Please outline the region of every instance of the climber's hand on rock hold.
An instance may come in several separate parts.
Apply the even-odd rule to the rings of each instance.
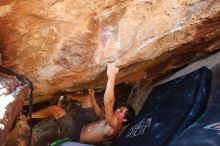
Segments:
[[[115,77],[116,77],[117,74],[119,70],[120,69],[116,67],[115,62],[111,62],[113,63],[108,63],[107,66],[107,74],[108,78]]]

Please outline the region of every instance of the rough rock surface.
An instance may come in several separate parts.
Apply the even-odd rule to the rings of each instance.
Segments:
[[[14,129],[12,129],[8,137],[8,139],[5,145],[6,146],[28,146],[28,144],[30,136],[30,131],[29,127],[30,128],[28,124],[27,123],[27,118],[23,115],[21,115],[17,118],[16,123]],[[32,142],[32,146],[36,146],[34,145],[36,141],[37,140],[34,132],[33,131]]]
[[[5,143],[11,129],[14,121],[16,117],[22,109],[24,101],[27,97],[29,89],[29,86],[27,85],[23,85],[16,77],[12,76],[5,75],[0,73],[0,118],[0,146],[4,146]]]
[[[36,102],[48,99],[55,93],[59,91],[101,86],[105,85],[106,80],[105,69],[107,62],[115,61],[120,70],[116,83],[138,80],[144,78],[150,82],[155,80],[174,69],[178,68],[195,60],[220,47],[220,0],[180,0],[176,1],[166,0],[84,0],[1,0],[0,5],[0,61],[1,65],[12,69],[21,74],[23,74],[34,82],[36,88],[34,93]]]

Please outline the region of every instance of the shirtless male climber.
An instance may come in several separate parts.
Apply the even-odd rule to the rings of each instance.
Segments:
[[[76,100],[80,102],[82,107],[83,112],[78,113],[77,116],[72,118],[62,107],[55,105],[49,107],[45,109],[33,113],[32,118],[44,118],[55,117],[60,127],[60,130],[66,137],[79,140],[79,142],[84,143],[94,144],[106,141],[116,136],[119,132],[123,125],[130,123],[133,119],[135,115],[135,111],[128,105],[124,105],[120,106],[114,111],[113,109],[115,100],[114,93],[115,79],[119,69],[115,65],[114,63],[108,63],[107,66],[107,75],[108,79],[106,89],[104,95],[104,108],[105,112],[104,113],[96,102],[94,90],[90,89],[88,90],[89,94],[85,95],[71,96],[70,99]],[[98,121],[97,119],[98,116]]]

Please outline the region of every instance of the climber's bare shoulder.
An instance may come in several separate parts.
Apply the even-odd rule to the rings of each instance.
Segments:
[[[103,142],[108,140],[116,136],[121,128],[117,126],[115,127],[110,126],[106,121],[106,119],[101,119],[103,120],[100,120],[90,123],[89,124],[84,126],[81,132],[80,139],[81,142],[84,143],[89,143],[93,144]]]

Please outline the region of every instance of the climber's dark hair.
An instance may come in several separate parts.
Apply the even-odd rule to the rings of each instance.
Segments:
[[[114,106],[114,112],[117,108],[118,109],[122,107],[126,107],[127,109],[126,113],[125,114],[125,119],[127,119],[127,120],[125,123],[124,121],[122,125],[125,126],[132,123],[134,121],[135,115],[135,111],[133,107],[131,105],[127,104],[122,104],[118,105],[117,102]]]

